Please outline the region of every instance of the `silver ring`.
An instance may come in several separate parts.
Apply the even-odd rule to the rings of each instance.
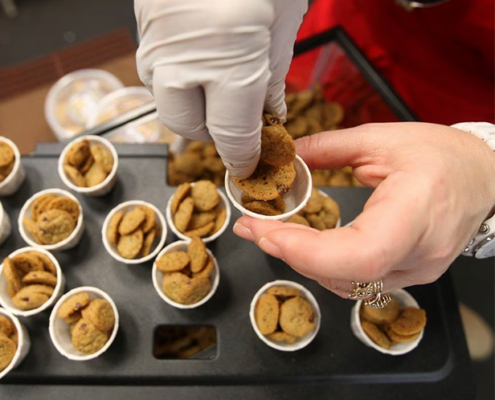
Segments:
[[[353,281],[354,288],[349,296],[349,299],[356,300],[364,299],[364,304],[373,308],[377,309],[385,307],[392,299],[390,295],[386,293],[382,293],[383,289],[383,283],[381,279],[373,282],[361,282]]]

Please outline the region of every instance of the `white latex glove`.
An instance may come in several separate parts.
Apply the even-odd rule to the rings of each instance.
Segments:
[[[260,152],[261,115],[264,109],[283,120],[287,112],[284,100],[285,80],[293,54],[293,45],[303,16],[307,9],[307,0],[135,0],[135,11],[141,41],[137,54],[137,65],[140,78],[155,98],[160,119],[172,131],[189,139],[207,141],[213,139],[225,165],[232,174],[241,178],[249,176],[257,165]]]

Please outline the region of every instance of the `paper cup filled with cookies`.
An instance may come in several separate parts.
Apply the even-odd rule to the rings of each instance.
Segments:
[[[66,250],[75,247],[79,242],[82,236],[83,230],[83,213],[81,205],[76,197],[64,190],[58,189],[47,189],[37,193],[27,200],[20,212],[18,223],[20,233],[22,237],[30,246],[43,248],[46,250]]]
[[[376,309],[365,305],[363,301],[357,301],[351,312],[351,328],[355,336],[366,345],[384,354],[395,355],[400,355],[408,353],[418,346],[423,336],[424,329],[426,325],[426,311],[420,308],[416,300],[406,291],[402,289],[390,293],[392,300],[388,305],[381,309]]]
[[[24,325],[20,323],[16,317],[6,309],[0,308],[0,380],[12,370],[16,368],[22,362],[29,352],[31,344],[28,332]]]
[[[72,290],[62,296],[53,309],[49,320],[49,331],[52,342],[58,351],[69,360],[84,361],[96,358],[105,352],[111,345],[117,334],[119,326],[119,315],[116,305],[108,294],[96,287],[81,287]]]
[[[172,231],[182,240],[189,240],[194,236],[199,236],[206,243],[216,240],[226,229],[230,222],[231,214],[231,210],[230,205],[226,197],[211,180],[202,180],[191,183],[184,183],[178,186],[175,193],[169,200],[167,206],[166,217]]]
[[[321,319],[321,314],[318,303],[310,291],[300,284],[290,281],[279,280],[265,284],[255,295],[250,305],[250,319],[254,330],[259,338],[269,346],[275,349],[288,352],[302,349],[311,343],[319,331]]]
[[[138,264],[146,262],[155,257],[162,248],[165,243],[167,235],[167,227],[164,216],[155,206],[150,203],[138,200],[133,200],[121,204],[116,207],[109,213],[104,222],[102,230],[102,239],[107,252],[116,260],[126,264]]]
[[[307,203],[300,211],[289,218],[286,222],[295,223],[314,228],[321,231],[328,229],[338,228],[341,226],[340,207],[336,201],[324,192],[314,187],[313,187],[311,195]]]
[[[304,207],[311,195],[312,189],[312,179],[309,169],[302,159],[296,155],[294,142],[280,121],[266,113],[263,117],[263,126],[261,136],[261,151],[260,160],[256,169],[250,177],[243,179],[232,177],[227,170],[225,178],[225,186],[228,198],[232,201],[233,205],[245,215],[260,219],[285,221],[298,212]]]
[[[42,312],[53,305],[62,294],[65,286],[65,279],[57,259],[49,252],[41,248],[25,247],[14,252],[4,259],[0,269],[0,302],[2,306],[14,314],[23,317],[28,317]]]
[[[118,162],[118,155],[114,146],[107,140],[98,136],[83,136],[71,142],[65,147],[60,156],[58,163],[58,171],[61,178],[65,185],[76,192],[93,196],[102,196],[110,192],[114,186],[117,178]]]
[[[12,140],[0,136],[0,196],[8,196],[13,194],[18,191],[18,190],[24,181],[26,176],[24,168],[21,162],[21,156],[18,148]]]
[[[190,241],[177,241],[164,248],[157,257],[153,266],[152,275],[153,284],[159,296],[167,303],[177,308],[184,309],[190,309],[198,307],[204,304],[214,295],[219,285],[220,271],[216,259],[200,237],[194,235]]]

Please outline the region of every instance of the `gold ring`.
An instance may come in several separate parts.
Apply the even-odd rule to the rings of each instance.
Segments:
[[[385,307],[391,300],[391,296],[386,293],[382,293],[383,289],[383,284],[382,280],[371,282],[361,282],[353,281],[354,288],[349,296],[349,299],[357,300],[364,299],[364,304],[373,308],[379,309]]]

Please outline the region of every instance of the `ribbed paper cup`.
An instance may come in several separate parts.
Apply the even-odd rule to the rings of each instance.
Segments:
[[[303,160],[297,155],[293,163],[296,171],[296,178],[291,188],[283,197],[286,204],[286,212],[282,214],[273,216],[267,216],[252,212],[244,207],[241,200],[243,191],[236,186],[228,170],[225,176],[225,188],[228,197],[234,206],[245,215],[264,220],[268,220],[287,221],[292,216],[300,211],[306,204],[311,196],[312,188],[312,178],[309,169]]]
[[[12,258],[17,255],[28,252],[38,252],[43,254],[51,260],[57,272],[57,282],[52,295],[43,305],[35,309],[25,311],[17,308],[13,302],[7,291],[7,282],[3,274],[3,263],[0,267],[0,302],[3,307],[15,315],[23,317],[29,317],[41,313],[53,305],[63,293],[65,286],[65,278],[57,259],[49,252],[41,248],[29,247],[25,247],[15,251],[7,257]]]
[[[96,197],[108,194],[113,188],[116,182],[117,176],[117,172],[119,163],[118,154],[115,148],[111,142],[99,136],[87,135],[78,138],[69,143],[64,149],[61,154],[58,161],[58,173],[65,185],[76,192]],[[91,187],[79,187],[68,177],[64,170],[64,161],[68,152],[73,145],[84,140],[88,140],[91,145],[98,144],[107,148],[112,155],[114,161],[112,169],[110,173],[102,183]]]
[[[351,312],[351,329],[355,336],[364,344],[384,354],[392,355],[396,356],[408,353],[418,346],[423,337],[424,329],[421,332],[417,339],[406,342],[399,343],[393,346],[389,349],[384,349],[373,342],[362,329],[361,321],[359,312],[363,302],[362,300],[356,302]],[[420,308],[417,302],[412,295],[410,295],[406,290],[400,289],[389,294],[393,297],[396,298],[401,308],[408,307]]]
[[[29,334],[25,326],[19,322],[18,318],[6,309],[0,308],[0,314],[10,319],[14,324],[17,332],[18,340],[17,349],[13,359],[7,367],[2,371],[0,371],[0,380],[4,377],[11,371],[21,364],[29,352],[31,345]]]
[[[252,326],[257,336],[268,346],[281,351],[290,352],[299,350],[309,345],[315,338],[320,328],[321,320],[321,312],[318,304],[315,298],[311,292],[303,286],[293,281],[281,280],[277,280],[266,284],[260,288],[253,298],[250,307],[249,315]],[[294,343],[291,344],[283,342],[279,342],[272,340],[261,333],[257,325],[255,317],[255,311],[256,305],[259,299],[267,290],[274,286],[287,286],[300,290],[303,298],[309,302],[313,309],[315,314],[315,326],[313,330],[305,336],[299,339]]]
[[[52,341],[57,351],[65,357],[74,361],[85,361],[97,358],[105,352],[112,344],[117,334],[119,327],[119,316],[117,307],[111,297],[105,292],[95,287],[78,287],[63,295],[56,304],[51,313],[49,323],[49,333]],[[108,301],[112,308],[115,316],[115,325],[106,344],[98,351],[92,354],[85,354],[76,349],[72,344],[69,325],[63,319],[58,316],[58,312],[62,304],[68,299],[74,295],[82,292],[86,292],[92,300],[97,299],[104,299]]]
[[[2,245],[10,235],[12,230],[11,221],[9,216],[5,211],[0,201],[0,245]]]
[[[0,136],[0,141],[5,143],[13,149],[15,158],[13,168],[9,175],[0,183],[0,197],[9,196],[17,192],[20,187],[24,181],[26,176],[24,168],[21,161],[21,156],[18,148],[14,142],[7,138]]]
[[[73,195],[67,191],[54,188],[44,190],[37,193],[27,200],[20,211],[18,222],[19,231],[23,240],[31,246],[51,251],[58,251],[71,249],[77,245],[81,239],[83,233],[84,223],[83,209],[78,199]],[[24,218],[31,218],[31,207],[34,201],[39,197],[46,194],[53,194],[60,197],[66,197],[76,202],[79,206],[79,217],[75,228],[71,234],[64,240],[54,244],[44,245],[38,242],[25,227],[23,221]]]
[[[167,235],[167,225],[164,217],[160,210],[152,204],[141,200],[132,200],[120,204],[110,211],[103,224],[102,231],[102,240],[105,248],[110,255],[117,261],[127,264],[140,264],[148,261],[154,258],[162,248],[165,243]],[[160,237],[158,243],[148,255],[144,257],[133,259],[127,259],[121,256],[117,249],[117,245],[109,243],[107,235],[108,227],[111,219],[117,212],[121,211],[125,214],[138,206],[145,206],[155,210],[155,223],[159,226],[160,232]]]
[[[216,259],[210,250],[206,249],[209,256],[213,258],[214,268],[210,276],[211,284],[211,289],[208,295],[206,296],[198,302],[193,304],[183,304],[175,302],[165,295],[163,291],[163,272],[158,269],[156,264],[156,260],[158,260],[166,253],[178,251],[188,251],[189,241],[178,241],[173,243],[172,243],[163,249],[157,256],[152,271],[152,279],[154,287],[160,297],[167,303],[179,309],[191,309],[196,308],[206,303],[215,293],[218,287],[220,278],[220,270]]]
[[[231,208],[226,196],[218,187],[217,189],[218,193],[220,197],[220,201],[219,205],[223,206],[226,211],[226,218],[223,225],[215,234],[201,238],[206,244],[213,241],[220,237],[225,231],[230,223],[231,215]],[[172,214],[171,209],[171,203],[173,199],[173,194],[169,199],[167,204],[166,215],[167,221],[172,231],[176,236],[185,241],[189,241],[192,239],[185,235],[177,229],[174,223]],[[189,185],[194,186],[195,184],[194,182]]]

